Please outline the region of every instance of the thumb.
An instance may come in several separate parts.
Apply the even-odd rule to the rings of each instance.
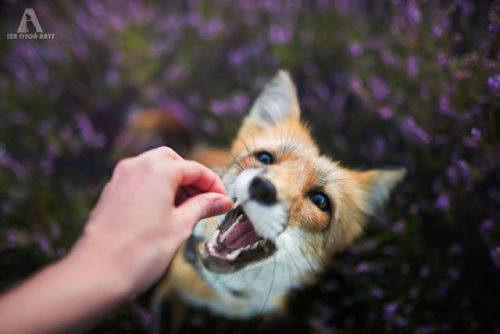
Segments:
[[[204,193],[189,198],[177,208],[178,212],[183,218],[183,220],[191,221],[194,223],[204,218],[222,214],[230,210],[232,206],[232,202],[230,198],[219,193]]]

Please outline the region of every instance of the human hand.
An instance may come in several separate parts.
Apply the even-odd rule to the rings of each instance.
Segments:
[[[75,246],[70,255],[83,266],[88,266],[90,270],[98,270],[109,277],[105,278],[116,284],[123,284],[123,293],[130,295],[143,291],[160,278],[178,248],[189,236],[195,223],[205,217],[221,214],[229,210],[232,204],[226,193],[222,182],[216,174],[200,164],[193,161],[184,160],[170,148],[161,147],[146,152],[136,157],[122,160],[115,167],[111,180],[105,187],[96,206],[90,216],[82,236]]]

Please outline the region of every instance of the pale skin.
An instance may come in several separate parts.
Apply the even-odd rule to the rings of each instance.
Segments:
[[[105,186],[80,238],[67,256],[42,270],[21,284],[0,296],[0,326],[2,333],[44,333],[81,331],[87,329],[118,304],[147,289],[161,277],[176,251],[189,236],[195,223],[202,218],[221,214],[229,210],[232,205],[218,176],[207,168],[195,162],[185,160],[168,147],[161,147],[146,152],[136,157],[125,159],[118,163],[109,182]]]

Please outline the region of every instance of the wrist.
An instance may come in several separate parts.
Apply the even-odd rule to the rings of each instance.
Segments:
[[[113,261],[98,244],[92,244],[81,239],[82,243],[78,245],[62,260],[64,266],[80,275],[87,280],[89,286],[92,286],[95,290],[103,292],[103,296],[111,303],[119,303],[124,301],[129,297],[132,290],[132,284],[119,265],[117,261]]]

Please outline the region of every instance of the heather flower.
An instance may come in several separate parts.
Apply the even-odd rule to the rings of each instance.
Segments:
[[[386,83],[381,79],[377,77],[372,77],[369,82],[370,86],[374,99],[378,100],[380,101],[385,99],[390,92],[390,90]]]
[[[374,286],[370,288],[370,293],[373,297],[378,298],[382,298],[384,294],[384,292],[381,288],[377,286]]]
[[[418,125],[412,117],[410,117],[403,122],[403,129],[413,136],[413,137],[426,144],[430,143],[431,139],[431,137],[423,128]]]
[[[407,16],[410,23],[414,25],[420,23],[421,19],[421,14],[419,9],[417,6],[415,1],[410,1],[407,7],[406,8]]]
[[[269,38],[272,43],[280,44],[284,44],[290,42],[293,36],[293,32],[291,28],[292,27],[287,26],[274,24],[269,29]]]
[[[488,78],[488,85],[491,91],[496,93],[499,92],[500,88],[500,74],[495,74],[497,75],[493,75]]]
[[[402,234],[405,230],[405,222],[401,220],[400,220],[393,225],[392,230],[397,234]]]
[[[228,59],[231,64],[236,66],[244,63],[246,59],[246,56],[243,50],[238,49],[238,50],[231,51],[228,56]]]
[[[397,308],[398,307],[394,304],[391,303],[387,304],[386,304],[384,308],[386,318],[392,317],[392,315],[396,312]]]
[[[357,266],[356,270],[358,273],[362,273],[369,272],[371,270],[371,266],[367,263],[366,262],[362,262]]]
[[[201,25],[198,30],[199,34],[202,39],[207,40],[215,37],[219,34],[224,30],[224,25],[222,21],[218,19],[212,19],[207,22]]]
[[[386,107],[381,107],[376,110],[378,115],[383,119],[388,119],[392,117],[393,116],[393,112],[390,108]]]
[[[447,211],[449,208],[450,204],[450,200],[449,195],[445,194],[441,194],[436,200],[435,203],[435,207],[440,210],[445,211]]]
[[[37,239],[38,245],[42,252],[46,254],[50,254],[52,251],[52,249],[49,241],[46,237],[40,236]]]
[[[20,241],[21,239],[20,235],[19,234],[16,230],[10,229],[6,229],[5,233],[8,247],[16,247]]]
[[[448,274],[453,280],[457,280],[459,278],[460,274],[460,273],[457,269],[453,268],[451,268],[448,270]]]
[[[409,56],[407,60],[407,68],[408,74],[412,77],[414,77],[418,75],[419,70],[418,65],[418,61],[416,57],[413,56]]]
[[[363,52],[363,45],[358,42],[354,42],[350,44],[349,44],[348,48],[350,53],[354,56],[358,56],[362,54]]]
[[[247,95],[242,93],[238,93],[234,95],[233,95],[229,100],[230,109],[234,111],[236,114],[241,115],[247,110],[249,103],[249,99]]]
[[[488,25],[489,32],[493,34],[498,32],[499,30],[500,32],[500,25],[493,23],[492,23]]]
[[[483,221],[481,225],[481,231],[486,232],[491,230],[493,226],[493,224],[492,219],[488,218]]]

